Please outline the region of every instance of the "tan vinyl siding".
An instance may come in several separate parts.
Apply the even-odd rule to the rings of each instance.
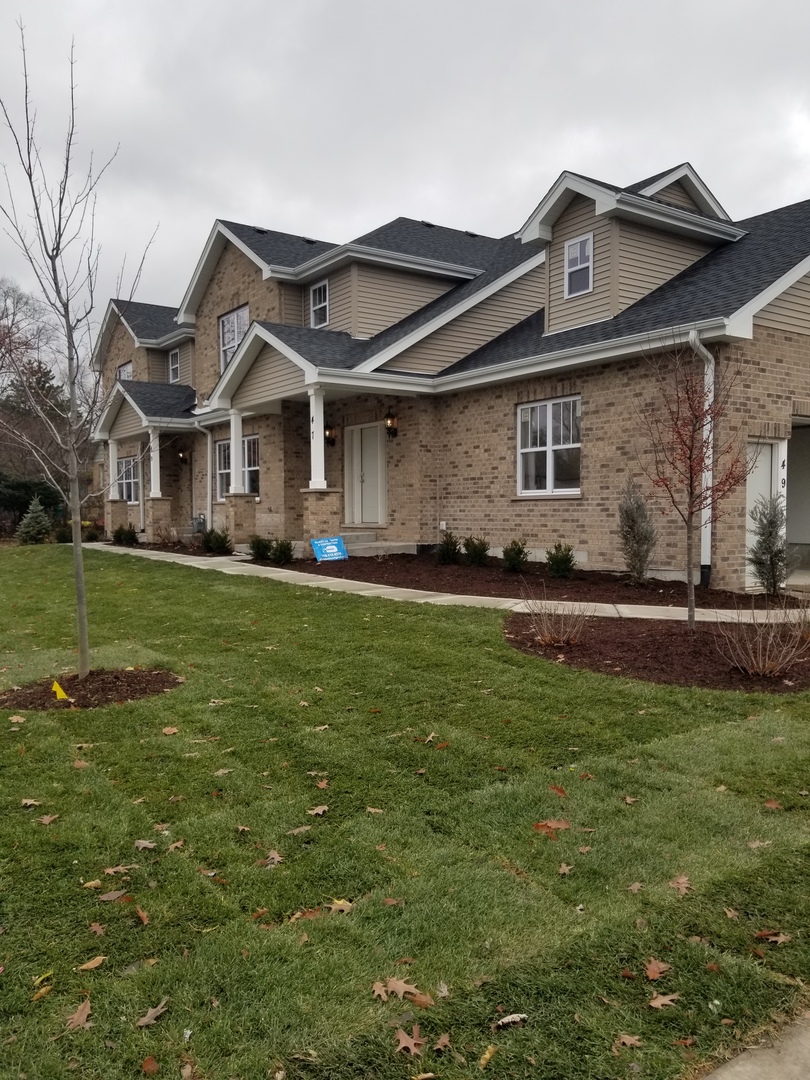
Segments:
[[[675,182],[655,193],[654,198],[685,209],[692,210],[700,210],[700,209],[680,181]]]
[[[253,363],[234,395],[232,401],[233,407],[237,409],[255,408],[268,401],[300,392],[304,385],[304,372],[271,346],[266,346]]]
[[[118,440],[142,433],[144,429],[142,422],[137,412],[127,401],[123,401],[110,430],[110,435],[112,439]]]
[[[193,355],[194,345],[192,341],[187,341],[179,346],[179,383],[194,386],[194,357]]]
[[[770,327],[790,333],[810,334],[810,275],[806,275],[783,292],[754,316],[754,324]]]
[[[303,311],[303,325],[311,326],[311,287],[328,280],[328,306],[329,320],[326,326],[329,330],[344,331],[352,334],[353,309],[352,300],[352,266],[346,266],[325,278],[314,281],[304,286]]]
[[[618,301],[614,314],[623,310],[679,273],[711,250],[710,246],[691,239],[622,220],[615,223],[618,230]]]
[[[549,255],[549,297],[547,331],[553,332],[610,318],[611,313],[610,295],[611,291],[610,273],[611,222],[602,216],[596,217],[594,201],[578,195],[561,215],[554,225]],[[567,299],[564,294],[565,258],[565,244],[574,238],[593,232],[593,288],[591,292]]]
[[[422,341],[401,353],[382,365],[382,369],[415,372],[434,373],[442,370],[494,338],[542,307],[545,284],[545,264],[542,264],[430,335]]]
[[[387,328],[449,290],[458,282],[430,275],[423,275],[365,265],[356,264],[356,305],[355,336],[370,337]]]
[[[303,325],[303,305],[302,286],[292,283],[280,283],[281,301],[281,320],[283,324],[299,326]]]
[[[168,353],[161,350],[151,349],[147,349],[147,381],[151,382],[164,383],[168,382]]]

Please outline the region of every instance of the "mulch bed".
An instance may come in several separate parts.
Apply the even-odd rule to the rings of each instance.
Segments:
[[[52,688],[54,678],[44,679],[26,686],[13,688],[0,694],[0,709],[39,710],[91,708],[128,702],[174,689],[185,679],[166,670],[149,670],[136,668],[131,670],[93,670],[81,681],[76,674],[60,676],[56,680],[68,696],[68,700],[58,700]]]
[[[783,677],[770,678],[749,676],[731,667],[715,646],[716,626],[698,623],[694,632],[690,632],[685,622],[639,619],[587,618],[582,639],[576,645],[546,646],[537,643],[529,615],[511,614],[505,622],[504,633],[509,643],[521,651],[564,665],[653,683],[757,693],[796,693],[810,688],[810,659],[798,663]]]
[[[547,575],[542,564],[531,563],[521,575],[505,571],[497,559],[491,559],[483,566],[438,564],[435,553],[353,557],[343,561],[317,563],[313,560],[299,560],[289,565],[296,570],[319,575],[399,587],[465,595],[494,596],[520,599],[526,594],[538,599],[577,601],[585,603],[628,604],[686,607],[686,582],[651,580],[641,586],[633,585],[626,575],[595,571],[575,570],[571,578],[560,580]],[[696,604],[698,608],[751,608],[752,596],[727,591],[708,589],[696,586]],[[754,602],[761,607],[764,600],[759,596]]]

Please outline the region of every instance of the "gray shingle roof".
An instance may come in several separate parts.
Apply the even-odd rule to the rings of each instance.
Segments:
[[[360,362],[365,354],[366,341],[352,338],[350,334],[321,328],[313,328],[259,321],[258,325],[266,329],[287,344],[301,356],[316,366],[341,369],[350,369]]]
[[[265,264],[289,268],[295,268],[338,246],[332,243],[313,240],[305,237],[219,219],[222,224],[261,259]]]
[[[116,298],[113,302],[121,317],[131,329],[137,338],[145,340],[156,340],[176,331],[180,328],[175,320],[178,311],[177,307],[142,303]]]
[[[639,193],[645,188],[653,184],[662,179],[671,173],[690,163],[684,162],[677,165],[673,166],[654,175],[636,182],[621,189],[628,193]]]
[[[351,243],[389,252],[407,255],[479,269],[486,269],[492,259],[498,255],[500,240],[490,237],[403,217],[399,217],[378,228],[355,239]]]
[[[545,356],[571,348],[599,344],[638,334],[654,334],[709,319],[728,317],[762,292],[810,254],[810,204],[809,200],[735,223],[747,233],[741,239],[718,248],[703,257],[675,277],[610,320],[543,337],[541,321],[528,319],[447,369],[442,374],[476,370],[532,356]]]
[[[193,387],[177,383],[172,384],[137,381],[121,381],[122,388],[147,418],[193,419],[192,411],[196,402],[196,393]]]

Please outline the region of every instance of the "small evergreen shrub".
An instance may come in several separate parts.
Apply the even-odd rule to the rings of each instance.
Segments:
[[[780,493],[767,498],[761,495],[749,515],[754,526],[755,542],[748,550],[746,560],[758,585],[770,596],[776,596],[784,589],[788,578],[796,563],[796,555],[788,546],[786,539],[786,503]]]
[[[139,538],[138,533],[132,524],[117,526],[113,533],[113,543],[117,545],[134,547],[139,545]]]
[[[658,538],[658,533],[653,524],[649,508],[638,487],[629,477],[621,493],[619,505],[619,540],[626,568],[634,584],[641,584],[646,580],[651,560]]]
[[[255,535],[250,538],[249,543],[249,548],[252,558],[257,561],[267,562],[270,561],[274,546],[274,542],[271,538],[266,538]]]
[[[16,538],[20,544],[38,544],[43,543],[49,538],[51,531],[51,522],[43,507],[39,498],[35,496],[32,500],[16,531]]]
[[[273,543],[271,555],[270,557],[272,562],[277,565],[283,565],[291,562],[293,558],[293,541],[285,539],[276,539]]]
[[[83,541],[88,543],[97,542],[101,539],[103,534],[100,528],[94,523],[90,523],[87,527],[83,529]]]
[[[524,571],[527,565],[529,557],[529,551],[524,540],[519,539],[515,539],[504,547],[502,555],[504,569],[511,572],[518,573]]]
[[[467,536],[463,541],[463,547],[467,563],[471,565],[481,566],[486,564],[489,548],[489,543],[483,536]]]
[[[226,555],[233,554],[234,549],[233,544],[227,529],[219,530],[212,528],[204,531],[201,535],[202,548],[207,553],[219,555]]]
[[[440,542],[437,549],[437,559],[439,563],[444,565],[459,563],[461,556],[461,545],[459,540],[451,531],[446,531],[442,533]]]
[[[558,541],[552,548],[546,550],[546,569],[551,577],[563,579],[570,577],[576,564],[572,545]]]
[[[68,523],[60,522],[53,528],[53,539],[56,544],[67,544],[72,543],[72,528]]]

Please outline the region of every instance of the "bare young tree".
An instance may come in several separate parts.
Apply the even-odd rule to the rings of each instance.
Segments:
[[[696,549],[701,529],[722,517],[724,500],[745,482],[751,468],[740,433],[727,425],[732,396],[740,373],[726,364],[718,364],[693,331],[688,345],[673,347],[649,356],[647,361],[654,392],[637,411],[642,443],[638,454],[640,465],[665,503],[664,513],[675,513],[684,526],[688,619],[689,629],[695,628],[694,572]]]
[[[17,430],[13,435],[35,457],[46,479],[63,494],[72,519],[73,563],[76,598],[80,679],[89,673],[90,657],[81,527],[80,475],[84,451],[92,430],[101,384],[90,368],[90,325],[98,269],[99,249],[95,234],[95,202],[98,185],[116,152],[98,169],[91,157],[80,169],[76,160],[75,60],[72,46],[69,57],[68,116],[59,165],[53,174],[45,165],[48,155],[39,143],[28,68],[24,30],[20,24],[23,90],[21,113],[17,120],[8,99],[0,94],[0,112],[10,136],[12,166],[4,165],[5,193],[0,196],[0,210],[7,233],[25,257],[36,280],[46,317],[38,325],[48,327],[49,364],[58,369],[58,381],[64,389],[64,401],[58,405],[42,399],[35,380],[25,378],[34,352],[42,346],[25,311],[17,306],[0,331],[0,365],[12,378],[50,437],[49,450]]]

